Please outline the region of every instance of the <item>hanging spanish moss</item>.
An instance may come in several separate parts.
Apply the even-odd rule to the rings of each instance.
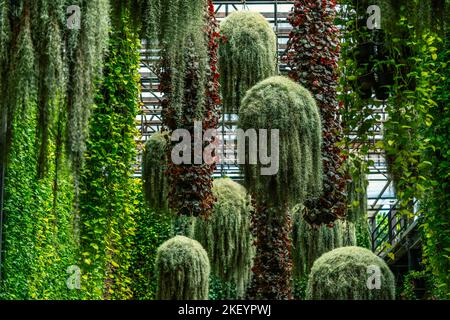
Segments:
[[[102,62],[102,56],[108,46],[109,1],[105,0],[97,0],[93,1],[83,2],[81,8],[83,13],[80,32],[74,32],[69,35],[68,42],[68,61],[69,65],[68,76],[68,136],[69,152],[74,162],[74,168],[77,172],[81,167],[86,139],[88,135],[88,122],[95,92],[95,88],[94,83]]]
[[[277,74],[277,67],[276,36],[269,23],[260,13],[247,11],[235,11],[222,21],[220,28],[223,41],[219,48],[221,79],[221,90],[223,98],[223,112],[228,113],[237,113],[241,104],[241,101],[248,89],[260,81]]]
[[[256,254],[254,262],[252,285],[249,295],[254,298],[277,299],[288,299],[291,295],[290,291],[291,271],[290,245],[291,207],[306,200],[308,196],[313,196],[320,193],[322,184],[321,137],[321,123],[318,109],[310,93],[305,89],[288,78],[282,77],[272,77],[259,83],[247,92],[240,109],[238,127],[244,129],[267,129],[272,133],[273,129],[279,129],[279,150],[278,173],[269,176],[261,174],[262,165],[245,164],[242,169],[245,175],[245,183],[255,203],[255,210],[252,216],[252,227],[256,243]],[[249,157],[249,150],[246,148],[245,157]],[[268,143],[269,148],[275,141]]]
[[[347,181],[347,174],[343,172],[344,156],[341,149],[338,145],[342,137],[342,130],[339,112],[340,107],[337,98],[338,74],[338,60],[340,55],[339,30],[334,23],[336,15],[336,1],[308,0],[296,0],[288,19],[293,28],[290,34],[285,56],[285,60],[290,68],[289,77],[301,84],[310,91],[317,102],[323,122],[323,140],[322,151],[324,172],[323,177],[323,193],[318,199],[309,199],[305,206],[305,218],[309,223],[317,225],[329,224],[339,218],[343,218],[346,213],[346,199],[345,188]]]
[[[168,206],[167,196],[168,198],[168,181],[166,173],[167,167],[167,147],[169,138],[167,133],[158,133],[153,134],[146,144],[143,154],[142,174],[145,197],[150,207],[154,209],[160,209],[167,210]]]
[[[394,276],[385,262],[369,250],[364,248],[356,247],[345,247],[336,249],[321,256],[314,264],[311,270],[309,277],[307,289],[307,299],[316,300],[391,300],[395,299],[395,280]],[[380,272],[379,277],[376,275]]]
[[[0,7],[0,98],[1,130],[0,135],[1,145],[0,149],[2,165],[6,166],[5,180],[1,182],[5,188],[4,207],[0,209],[4,215],[3,235],[1,253],[2,275],[0,283],[0,299],[63,299],[76,297],[77,293],[68,291],[65,283],[67,276],[65,268],[73,263],[75,247],[71,225],[73,192],[71,174],[69,173],[67,159],[60,152],[58,137],[63,131],[61,114],[64,106],[61,99],[64,95],[61,84],[55,83],[62,79],[57,70],[60,66],[61,58],[57,52],[49,53],[45,50],[58,50],[56,27],[46,25],[48,29],[46,34],[42,34],[42,27],[51,20],[56,25],[58,21],[58,2],[48,3],[43,1],[41,10],[46,12],[45,16],[34,15],[35,4],[30,1],[1,2]],[[43,56],[55,60],[45,66],[42,62]],[[44,125],[42,114],[51,114]],[[50,93],[46,90],[51,87],[56,92]],[[40,166],[42,161],[46,162],[45,166]]]
[[[186,129],[194,140],[194,124],[196,120],[201,123],[203,133],[209,129],[218,128],[218,113],[217,106],[220,101],[218,93],[217,52],[217,39],[219,35],[212,2],[208,0],[176,0],[162,1],[154,1],[153,8],[155,22],[150,25],[149,30],[156,30],[156,34],[149,34],[149,45],[154,46],[156,41],[160,49],[161,60],[157,69],[159,70],[160,88],[164,95],[162,102],[162,112],[163,122],[166,130],[171,131],[178,129]],[[212,174],[215,167],[214,163],[197,162],[194,154],[188,163],[176,164],[169,160],[168,171],[169,183],[171,187],[169,194],[169,205],[178,215],[208,216],[211,212],[215,200],[211,190],[212,186]]]
[[[182,236],[177,236],[162,244],[159,248],[157,254],[155,267],[158,275],[156,299],[161,300],[208,300],[209,281],[210,267],[207,253],[200,243],[195,240]]]
[[[22,12],[31,12],[29,20],[31,43],[35,55],[36,65],[34,69],[27,69],[28,73],[38,79],[37,85],[38,121],[37,125],[38,135],[36,141],[39,147],[39,157],[36,166],[40,178],[44,178],[48,165],[48,158],[51,135],[57,131],[58,113],[65,112],[64,136],[56,143],[60,145],[67,141],[67,151],[73,162],[76,175],[79,173],[87,135],[88,121],[91,107],[93,103],[94,83],[102,62],[102,55],[106,47],[108,36],[109,0],[75,1],[71,5],[79,5],[82,14],[81,28],[71,30],[67,28],[66,1],[62,0],[51,1],[47,0],[32,1],[22,0],[13,2],[2,1],[0,16],[0,38],[2,66],[7,70],[11,60],[7,53],[14,52],[17,41],[17,37],[24,22]],[[10,90],[20,92],[21,84],[10,83]],[[7,94],[2,95],[3,104],[6,109]],[[13,105],[9,104],[10,118],[13,114]],[[64,110],[60,105],[65,102]]]
[[[208,253],[209,258],[211,265],[211,271],[213,275],[218,277],[223,283],[232,285],[227,287],[224,296],[229,299],[236,298],[244,298],[247,287],[250,279],[252,259],[254,252],[250,229],[250,216],[251,208],[250,199],[244,187],[228,178],[214,180],[213,192],[217,199],[215,204],[213,213],[209,219],[205,221],[200,219],[195,220],[194,238],[202,244]]]
[[[356,245],[356,240],[355,225],[351,222],[342,220],[338,220],[332,225],[312,226],[304,219],[301,208],[297,208],[293,210],[292,252],[293,266],[293,276],[297,279],[304,279],[308,275],[313,264],[321,255],[334,249],[344,246],[352,246]]]

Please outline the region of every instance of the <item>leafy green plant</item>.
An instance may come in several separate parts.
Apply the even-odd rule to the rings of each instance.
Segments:
[[[314,263],[309,276],[306,298],[313,300],[393,300],[395,297],[395,280],[394,276],[385,262],[380,258],[367,249],[356,247],[342,247],[329,252],[323,255]],[[380,287],[371,289],[368,287],[369,277],[372,275],[368,272],[369,268],[377,267],[380,272]],[[378,270],[374,268],[375,274]]]
[[[136,153],[135,134],[136,136],[135,122],[139,104],[139,40],[136,33],[128,26],[129,12],[121,7],[118,12],[113,13],[116,18],[110,37],[109,51],[103,69],[103,79],[99,84],[98,92],[90,121],[90,136],[88,141],[80,188],[80,253],[81,257],[80,266],[83,272],[82,289],[87,298],[100,299],[127,299],[132,295],[129,271],[136,225],[134,218],[139,202],[135,197],[141,190],[135,188],[132,176]]]
[[[194,229],[193,238],[199,241],[204,247],[208,253],[212,274],[222,283],[221,292],[221,297],[229,299],[238,298],[243,298],[250,280],[252,260],[254,253],[250,228],[250,214],[251,210],[250,199],[244,187],[228,178],[214,180],[213,192],[218,201],[214,204],[214,212],[208,220],[196,219]]]
[[[207,300],[208,298],[210,268],[208,255],[199,242],[183,236],[177,236],[161,244],[158,250],[156,261],[156,268],[158,276],[157,299],[160,300]]]
[[[223,112],[228,113],[236,113],[239,109],[241,101],[248,89],[260,81],[277,74],[277,67],[276,35],[267,21],[260,13],[248,11],[235,11],[223,20],[220,27],[222,42],[219,48],[219,63],[221,74],[220,82],[223,99]]]
[[[288,78],[282,77],[271,77],[259,83],[247,92],[240,109],[238,126],[243,129],[256,129],[279,130],[279,169],[277,174],[270,176],[261,175],[262,165],[245,164],[242,169],[245,175],[245,183],[254,202],[255,211],[252,216],[252,227],[255,240],[256,252],[254,263],[252,284],[249,295],[255,298],[278,299],[288,299],[291,295],[291,276],[290,237],[291,215],[290,210],[294,204],[301,203],[309,197],[320,193],[322,184],[321,137],[321,122],[317,107],[310,93],[305,89]],[[246,150],[246,158],[250,150]]]
[[[0,299],[68,299],[78,297],[77,292],[69,290],[66,285],[67,275],[66,271],[69,266],[76,264],[74,240],[72,226],[73,177],[69,169],[69,161],[64,155],[64,148],[59,139],[65,132],[63,93],[57,84],[58,76],[43,79],[45,72],[52,74],[55,65],[43,66],[40,59],[46,53],[34,51],[37,47],[56,44],[52,41],[58,39],[54,28],[49,28],[47,36],[39,40],[43,43],[37,44],[35,38],[41,31],[39,23],[45,24],[48,19],[56,19],[58,12],[51,12],[50,16],[38,17],[30,15],[31,3],[26,0],[12,3],[1,3],[0,10],[0,57],[1,74],[11,74],[8,78],[0,77],[0,110],[2,126],[7,128],[6,137],[2,130],[0,139],[7,142],[6,146],[2,144],[0,159],[6,166],[5,193],[4,208],[0,208],[4,214],[2,258],[2,278],[0,282]],[[43,85],[53,87],[51,102],[49,97],[42,97]],[[52,109],[52,116],[43,121],[42,115],[46,106]],[[45,2],[39,10],[47,10],[54,5]],[[46,166],[41,165],[45,158]]]

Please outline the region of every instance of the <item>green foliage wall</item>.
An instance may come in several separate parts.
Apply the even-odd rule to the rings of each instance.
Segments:
[[[426,175],[426,181],[427,191],[423,203],[423,220],[422,229],[424,237],[424,257],[428,271],[434,275],[437,286],[436,296],[442,299],[449,299],[450,295],[450,257],[448,253],[450,249],[450,215],[444,204],[449,203],[448,182],[448,175],[450,164],[449,138],[450,118],[449,106],[450,70],[450,60],[449,35],[447,31],[446,37],[437,57],[437,64],[439,76],[436,82],[436,92],[432,95],[437,104],[429,111],[433,119],[433,124],[424,130],[424,137],[430,141],[430,145],[424,153],[424,161],[431,163]]]
[[[199,241],[204,247],[208,253],[212,274],[222,281],[223,287],[223,298],[245,298],[245,293],[250,279],[250,272],[254,251],[250,229],[250,214],[251,210],[250,199],[244,187],[228,178],[214,180],[213,192],[218,201],[214,205],[214,212],[208,220],[196,219],[195,224],[193,238]]]
[[[156,268],[158,276],[157,300],[208,300],[210,266],[207,254],[199,242],[183,236],[177,236],[162,244],[158,250],[156,261]]]
[[[129,16],[127,10],[123,8],[116,14],[117,18],[110,36],[109,50],[103,69],[104,78],[100,84],[90,122],[90,135],[87,147],[85,165],[82,172],[80,202],[80,254],[82,258],[80,262],[83,274],[82,289],[87,298],[100,299],[126,299],[131,297],[131,281],[129,273],[134,236],[136,227],[134,217],[138,210],[136,206],[141,203],[135,197],[142,190],[135,188],[132,176],[136,159],[135,128],[135,120],[138,112],[139,98],[139,52],[140,40],[128,24]]]
[[[395,299],[395,280],[394,276],[384,261],[367,249],[356,247],[342,247],[329,252],[317,259],[312,268],[309,277],[307,289],[307,299],[316,300],[391,300]],[[367,269],[372,266],[378,267],[381,272],[380,277],[380,289],[368,289],[368,280],[371,275]]]
[[[276,35],[267,21],[260,13],[247,11],[235,11],[223,20],[220,27],[222,42],[219,48],[219,64],[221,76],[220,81],[223,100],[223,111],[226,113],[238,113],[241,101],[248,89],[260,81],[277,74],[277,67]]]
[[[72,203],[74,195],[73,180],[68,159],[65,155],[67,150],[61,138],[66,132],[65,102],[64,87],[61,75],[59,49],[62,44],[58,27],[64,14],[59,10],[60,2],[51,2],[43,1],[38,4],[27,1],[7,2],[2,1],[0,7],[0,104],[0,110],[2,127],[7,125],[6,137],[1,131],[0,140],[8,142],[6,146],[2,143],[0,159],[6,167],[4,215],[2,270],[2,278],[0,284],[0,297],[7,299],[70,299],[78,296],[76,291],[70,291],[66,285],[68,267],[77,263],[72,225]],[[53,54],[51,63],[45,63],[49,54]],[[31,15],[32,10],[36,12],[48,14]]]
[[[135,206],[137,210],[134,218],[136,225],[136,230],[133,239],[134,247],[133,245],[130,271],[132,282],[131,287],[133,295],[133,299],[140,300],[148,300],[155,299],[157,284],[157,277],[155,267],[155,263],[157,250],[160,245],[171,237],[173,232],[172,227],[173,217],[166,211],[157,209],[150,207],[143,197],[142,188],[142,184],[139,179],[136,183],[136,196],[139,203]]]
[[[282,77],[272,77],[262,81],[249,90],[243,100],[239,115],[238,127],[244,129],[257,129],[279,129],[279,170],[275,175],[269,176],[261,175],[261,164],[256,165],[244,164],[242,169],[245,175],[245,184],[254,201],[255,210],[252,216],[252,231],[255,239],[256,253],[254,263],[252,284],[249,294],[252,298],[279,299],[288,299],[291,295],[290,283],[291,279],[290,235],[291,219],[290,209],[294,204],[301,203],[311,196],[319,194],[322,186],[321,131],[321,122],[318,109],[310,93],[305,89],[288,78]],[[248,147],[245,155],[248,159]]]

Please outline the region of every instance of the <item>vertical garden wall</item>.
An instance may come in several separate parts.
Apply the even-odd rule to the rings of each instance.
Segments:
[[[67,268],[77,263],[73,218],[73,202],[75,195],[77,177],[76,168],[85,136],[83,127],[72,128],[91,109],[94,86],[92,79],[96,77],[96,68],[100,66],[107,36],[108,1],[93,1],[80,5],[86,14],[80,31],[69,32],[66,28],[64,1],[26,1],[2,2],[0,9],[1,92],[0,105],[2,127],[1,140],[7,144],[2,144],[1,157],[2,164],[5,169],[3,217],[1,298],[44,299],[65,299],[78,296],[77,292],[68,290],[66,284]],[[73,63],[83,68],[69,73],[70,67]],[[84,93],[76,96],[69,93],[71,89]],[[93,12],[102,18],[93,22]],[[69,107],[77,99],[77,110]]]
[[[280,70],[277,59],[277,37],[284,37],[278,10],[274,11],[276,35],[266,15],[246,10],[229,13],[219,25],[212,0],[73,0],[70,4],[81,10],[80,28],[67,22],[75,17],[64,0],[0,0],[0,299],[172,300],[191,299],[384,299],[420,297],[418,284],[425,283],[427,299],[449,299],[450,234],[448,209],[449,47],[448,21],[450,1],[346,0],[294,0],[286,22],[292,26]],[[213,180],[218,153],[203,159],[205,148],[219,145],[218,137],[204,134],[219,127],[220,112],[233,115],[232,126],[257,132],[257,149],[245,146],[238,182],[223,176]],[[367,183],[376,168],[384,167],[384,158],[395,198],[383,226],[389,230],[370,229],[368,216],[376,223],[386,209],[378,198],[369,205],[375,185]],[[382,14],[374,29],[368,23],[368,5],[379,5]],[[137,132],[140,98],[155,104],[151,110],[142,107],[142,135]],[[369,269],[379,271],[381,289],[371,290]],[[388,236],[389,244],[379,243],[381,238],[370,239],[379,232]],[[160,131],[146,137],[155,128],[158,115],[162,120]],[[403,274],[404,264],[419,269]],[[262,162],[271,158],[272,172]],[[287,77],[276,75],[285,70]]]

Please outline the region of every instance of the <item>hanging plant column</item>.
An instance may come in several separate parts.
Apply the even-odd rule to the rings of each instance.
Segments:
[[[285,55],[285,59],[291,69],[289,77],[311,91],[317,103],[322,117],[323,143],[322,149],[323,163],[323,196],[317,199],[309,199],[306,203],[305,218],[309,223],[317,225],[330,224],[338,218],[344,217],[346,213],[346,204],[345,189],[347,181],[346,176],[342,169],[345,158],[340,148],[337,144],[341,141],[342,133],[341,123],[339,119],[339,106],[337,98],[338,74],[338,60],[340,52],[339,37],[339,31],[334,24],[336,1],[308,0],[296,0],[288,19],[293,28],[289,38],[288,47]]]
[[[217,128],[219,116],[217,106],[220,102],[218,91],[219,87],[218,81],[219,75],[217,70],[218,32],[218,26],[214,13],[214,8],[210,0],[161,0],[154,2],[154,6],[160,8],[154,18],[156,33],[150,36],[156,38],[161,45],[161,59],[159,66],[160,91],[164,94],[162,101],[162,113],[164,129],[171,133],[177,129],[186,129],[192,137],[191,146],[194,151],[194,125],[196,120],[202,124],[202,133],[209,129]],[[212,177],[215,167],[215,163],[206,163],[196,164],[193,152],[190,163],[176,164],[171,160],[172,148],[179,142],[170,142],[168,150],[168,159],[170,159],[167,172],[170,186],[169,195],[169,205],[178,215],[195,216],[207,216],[211,213],[215,199],[212,190]]]
[[[321,147],[321,123],[318,109],[310,93],[298,84],[285,77],[271,77],[259,83],[247,92],[240,109],[238,126],[243,129],[267,129],[270,137],[273,130],[279,130],[279,150],[272,150],[272,156],[279,151],[279,164],[277,173],[270,175],[262,175],[262,165],[243,164],[245,183],[254,201],[254,211],[251,219],[253,235],[255,239],[256,253],[254,261],[252,284],[248,295],[255,299],[291,299],[291,287],[292,265],[290,253],[291,209],[296,203],[302,203],[308,195],[318,195],[322,185],[322,166],[320,153]],[[247,148],[245,158],[249,157],[249,148]],[[268,146],[277,142],[271,139]]]

